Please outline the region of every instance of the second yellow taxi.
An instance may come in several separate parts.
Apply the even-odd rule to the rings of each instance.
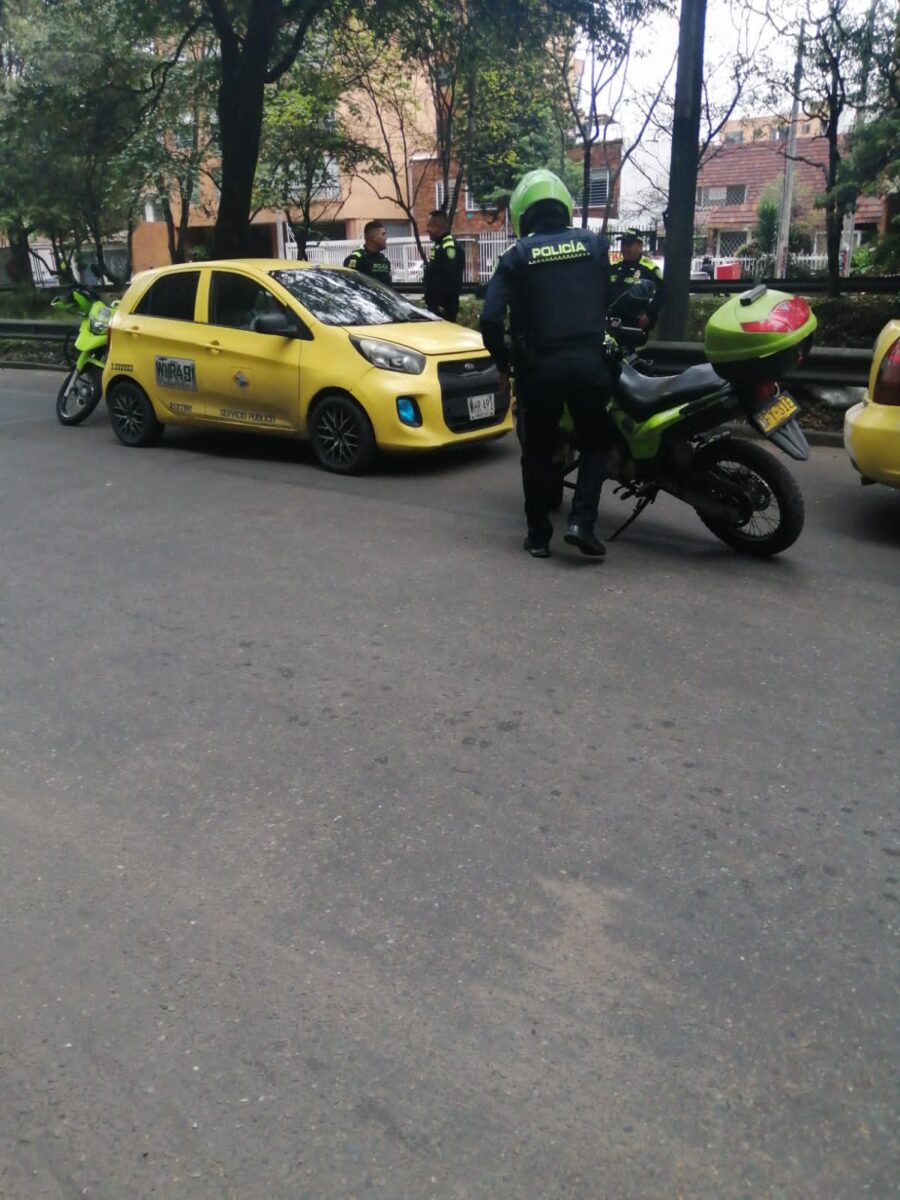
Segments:
[[[308,438],[319,463],[328,470],[352,474],[368,467],[378,451],[426,451],[500,437],[512,428],[508,395],[499,390],[497,373],[478,333],[438,319],[400,295],[355,272],[336,267],[266,259],[211,262],[162,268],[136,275],[112,319],[103,385],[113,431],[126,446],[148,446],[158,441],[167,425],[191,423],[270,431]]]

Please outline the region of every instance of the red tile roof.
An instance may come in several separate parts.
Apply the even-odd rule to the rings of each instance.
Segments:
[[[742,229],[752,227],[756,220],[756,209],[762,192],[784,173],[786,162],[786,142],[756,141],[740,145],[716,146],[709,151],[698,173],[697,187],[746,184],[745,204],[741,205],[719,205],[696,209],[695,222],[698,227]],[[803,201],[803,209],[812,209],[816,197],[825,191],[828,148],[826,137],[798,138],[794,164],[794,204]],[[857,206],[856,222],[861,223],[877,223],[881,215],[882,202],[876,197],[861,197]],[[824,223],[824,213],[819,219]]]

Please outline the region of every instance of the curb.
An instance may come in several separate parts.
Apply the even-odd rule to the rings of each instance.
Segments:
[[[63,373],[67,373],[71,369],[70,366],[47,363],[35,363],[19,361],[6,361],[0,360],[0,370],[8,369],[35,370],[43,370]]]

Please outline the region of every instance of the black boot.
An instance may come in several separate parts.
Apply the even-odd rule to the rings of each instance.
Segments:
[[[596,535],[592,525],[571,521],[563,538],[567,544],[575,546],[585,555],[596,558],[603,558],[606,553],[605,545]]]
[[[551,553],[549,546],[550,537],[546,534],[542,534],[529,530],[523,543],[523,548],[535,558],[549,558]]]

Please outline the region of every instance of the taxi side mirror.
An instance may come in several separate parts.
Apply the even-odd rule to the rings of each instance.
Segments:
[[[259,315],[254,320],[252,328],[254,332],[272,335],[309,340],[310,336],[308,331],[298,322],[291,322],[283,312],[272,312]]]

